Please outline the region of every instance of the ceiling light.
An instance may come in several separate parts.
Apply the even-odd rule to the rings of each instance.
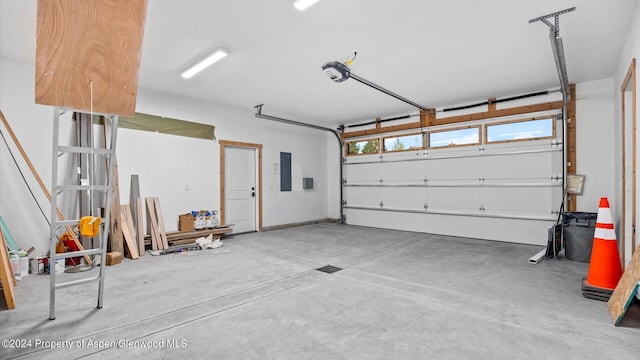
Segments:
[[[222,59],[228,55],[228,50],[221,48],[217,48],[214,52],[207,56],[203,59],[190,67],[188,69],[181,73],[181,77],[188,79],[218,61]]]
[[[293,4],[298,10],[302,11],[306,9],[317,2],[319,0],[298,0]]]

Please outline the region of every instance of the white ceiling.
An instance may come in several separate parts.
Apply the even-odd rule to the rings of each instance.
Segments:
[[[415,112],[415,108],[352,80],[341,83],[331,82],[320,69],[322,65],[331,61],[346,61],[358,50],[358,55],[351,67],[352,72],[426,107],[450,105],[559,86],[546,25],[540,23],[528,24],[529,19],[575,6],[577,11],[560,16],[560,35],[563,39],[570,82],[575,83],[612,77],[638,0],[547,0],[525,1],[503,0],[395,0],[321,0],[306,11],[300,12],[292,6],[293,0],[149,0],[140,73],[140,87],[247,109],[264,103],[263,113],[329,126]],[[36,0],[0,0],[0,56],[22,62],[35,63]],[[230,49],[230,56],[189,80],[181,79],[180,72],[204,51],[220,46]]]

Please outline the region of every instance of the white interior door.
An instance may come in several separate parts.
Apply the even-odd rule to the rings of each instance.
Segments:
[[[256,197],[257,193],[256,184],[256,150],[252,148],[225,146],[224,156],[225,172],[225,222],[228,224],[233,224],[234,233],[252,232],[257,230],[256,225]]]

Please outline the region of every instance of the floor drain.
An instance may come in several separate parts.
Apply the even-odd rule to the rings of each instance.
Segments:
[[[321,267],[316,269],[316,270],[330,274],[334,273],[340,270],[342,270],[341,268],[329,265],[328,265]]]

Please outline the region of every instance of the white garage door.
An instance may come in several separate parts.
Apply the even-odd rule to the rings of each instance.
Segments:
[[[554,112],[507,119],[494,119],[455,126],[431,128],[423,134],[415,131],[349,140],[346,146],[351,154],[345,160],[343,186],[345,203],[344,210],[347,224],[377,227],[532,244],[546,245],[548,228],[555,222],[562,200],[563,154],[561,117]]]

